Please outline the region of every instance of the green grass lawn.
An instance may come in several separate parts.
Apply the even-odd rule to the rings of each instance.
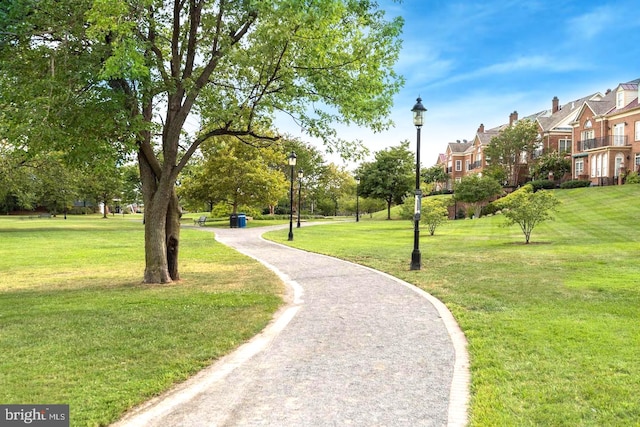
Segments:
[[[421,235],[422,271],[409,271],[413,240],[412,222],[371,220],[297,229],[294,242],[287,242],[285,232],[271,232],[267,236],[282,243],[351,260],[390,273],[426,290],[446,303],[464,331],[469,343],[472,377],[471,426],[640,426],[640,261],[640,185],[629,186],[560,190],[555,193],[563,201],[555,221],[541,224],[532,233],[531,244],[524,246],[524,237],[518,227],[503,228],[504,217],[496,216],[472,220],[451,221],[437,229],[434,237],[423,229]]]
[[[22,219],[0,216],[0,402],[4,404],[16,403],[70,403],[71,426],[92,426],[107,425],[119,418],[123,412],[187,378],[217,358],[229,352],[264,328],[282,301],[281,281],[260,264],[216,242],[213,234],[186,229],[182,233],[180,258],[182,281],[169,285],[141,285],[144,267],[143,228],[140,218],[116,216],[107,218],[70,216],[69,219]]]

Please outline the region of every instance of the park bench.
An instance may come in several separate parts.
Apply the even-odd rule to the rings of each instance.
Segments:
[[[201,216],[197,219],[194,219],[194,225],[204,226],[206,222],[207,218],[207,216]]]

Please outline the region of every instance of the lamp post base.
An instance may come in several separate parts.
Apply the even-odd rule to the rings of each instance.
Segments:
[[[421,268],[421,254],[419,250],[415,250],[412,252],[411,259],[411,263],[410,270],[420,270]]]

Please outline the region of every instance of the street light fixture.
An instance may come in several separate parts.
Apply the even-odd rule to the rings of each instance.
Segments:
[[[419,248],[419,226],[421,210],[421,203],[422,193],[420,187],[420,134],[423,123],[423,118],[424,112],[428,110],[422,105],[421,99],[419,96],[416,103],[412,109],[413,115],[413,121],[417,131],[416,167],[416,183],[414,207],[414,247],[412,252],[410,270],[421,270],[421,254]]]
[[[356,177],[356,218],[356,222],[359,222],[359,192],[360,178],[358,177]]]
[[[288,162],[290,166],[290,219],[288,239],[289,241],[293,241],[293,189],[294,171],[294,167],[296,163],[297,158],[294,152],[292,151],[288,158]]]
[[[297,219],[297,228],[300,228],[301,224],[300,222],[301,208],[301,191],[302,179],[304,175],[302,170],[298,170],[297,176],[298,176],[299,187],[298,194],[298,198]]]

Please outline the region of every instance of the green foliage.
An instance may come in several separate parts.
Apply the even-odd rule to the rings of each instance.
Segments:
[[[539,180],[534,180],[529,182],[528,184],[532,186],[534,191],[534,192],[543,189],[553,189],[555,188],[555,184],[554,182],[547,179],[541,179]]]
[[[449,176],[444,169],[442,165],[435,165],[431,167],[424,169],[421,174],[423,181],[427,183],[432,183],[436,184],[441,183],[445,183],[449,180]]]
[[[202,146],[203,158],[199,165],[194,166],[192,172],[186,176],[181,185],[179,191],[181,196],[190,200],[192,204],[196,201],[203,203],[211,202],[216,203],[226,203],[230,208],[232,213],[237,213],[239,205],[244,205],[260,209],[265,206],[275,205],[280,197],[286,195],[288,179],[278,168],[284,161],[285,155],[278,145],[258,148],[232,137],[220,137],[211,140]]]
[[[576,188],[589,187],[592,183],[588,180],[572,180],[562,183],[560,186],[561,189],[567,189]]]
[[[465,176],[458,182],[454,185],[454,199],[458,201],[470,204],[476,218],[480,217],[482,207],[489,199],[498,195],[502,192],[502,188],[496,180],[490,177],[474,174]]]
[[[390,211],[392,203],[401,204],[404,198],[413,186],[413,181],[415,177],[413,168],[415,160],[413,153],[409,149],[409,141],[404,141],[398,146],[385,149],[376,153],[374,161],[362,164],[356,174],[361,178],[360,189],[360,194],[366,197],[381,199],[387,203],[388,219],[390,219]]]
[[[571,172],[571,158],[565,155],[554,151],[552,152],[545,153],[535,161],[532,167],[532,175],[540,179],[544,179],[548,177],[549,173],[553,174],[554,179],[560,179],[567,173]]]
[[[483,172],[483,175],[492,178],[498,182],[505,185],[507,184],[508,173],[504,166],[499,164],[489,164]]]
[[[61,149],[75,162],[99,160],[108,164],[138,154],[147,216],[169,220],[146,222],[148,236],[165,234],[164,238],[146,240],[145,282],[166,282],[178,276],[177,271],[169,272],[167,254],[177,254],[159,246],[179,239],[175,186],[181,173],[202,143],[214,137],[233,136],[251,142],[277,139],[272,130],[277,112],[292,117],[308,135],[322,139],[328,148],[347,157],[362,154],[359,141],[344,141],[336,134],[336,123],[363,126],[379,131],[390,128],[389,112],[404,79],[394,71],[401,47],[402,17],[387,20],[375,1],[326,0],[303,2],[295,0],[211,2],[179,1],[171,7],[160,1],[102,0],[13,1],[0,16],[0,140],[6,139],[13,147],[27,146],[32,153]],[[187,120],[197,116],[201,125],[197,132],[184,132]],[[266,197],[267,191],[255,191],[255,197]],[[156,105],[167,109],[158,114]]]
[[[428,197],[422,200],[421,215],[421,222],[427,226],[429,233],[433,236],[437,227],[448,221],[448,206],[451,199],[438,198],[432,197]]]
[[[496,210],[501,210],[507,208],[511,204],[513,199],[519,197],[518,194],[521,193],[533,193],[534,191],[533,187],[530,182],[521,187],[514,191],[492,202],[491,201],[491,205],[495,206]]]
[[[509,199],[503,202],[504,209],[503,214],[507,219],[506,224],[507,226],[515,224],[519,225],[525,237],[525,244],[530,243],[530,237],[533,230],[537,225],[552,218],[551,212],[556,210],[559,202],[552,192],[541,190],[536,192],[518,191],[511,194]]]
[[[625,184],[640,184],[640,176],[637,171],[633,171],[628,174],[627,175],[625,179]]]
[[[345,212],[346,206],[339,205],[341,201],[343,202],[347,199],[355,201],[356,190],[355,185],[355,180],[351,174],[344,167],[340,167],[332,163],[322,167],[315,184],[315,189],[312,194],[315,199],[316,207],[321,214],[327,216],[334,216]],[[306,190],[303,189],[303,195]]]
[[[532,160],[533,154],[539,143],[538,138],[538,124],[529,120],[519,120],[514,124],[502,130],[498,136],[493,137],[484,152],[486,157],[490,159],[491,165],[499,165],[507,172],[507,182],[509,186],[517,186],[520,172],[524,165],[523,160],[530,162]],[[522,153],[525,153],[526,159],[522,159]]]

